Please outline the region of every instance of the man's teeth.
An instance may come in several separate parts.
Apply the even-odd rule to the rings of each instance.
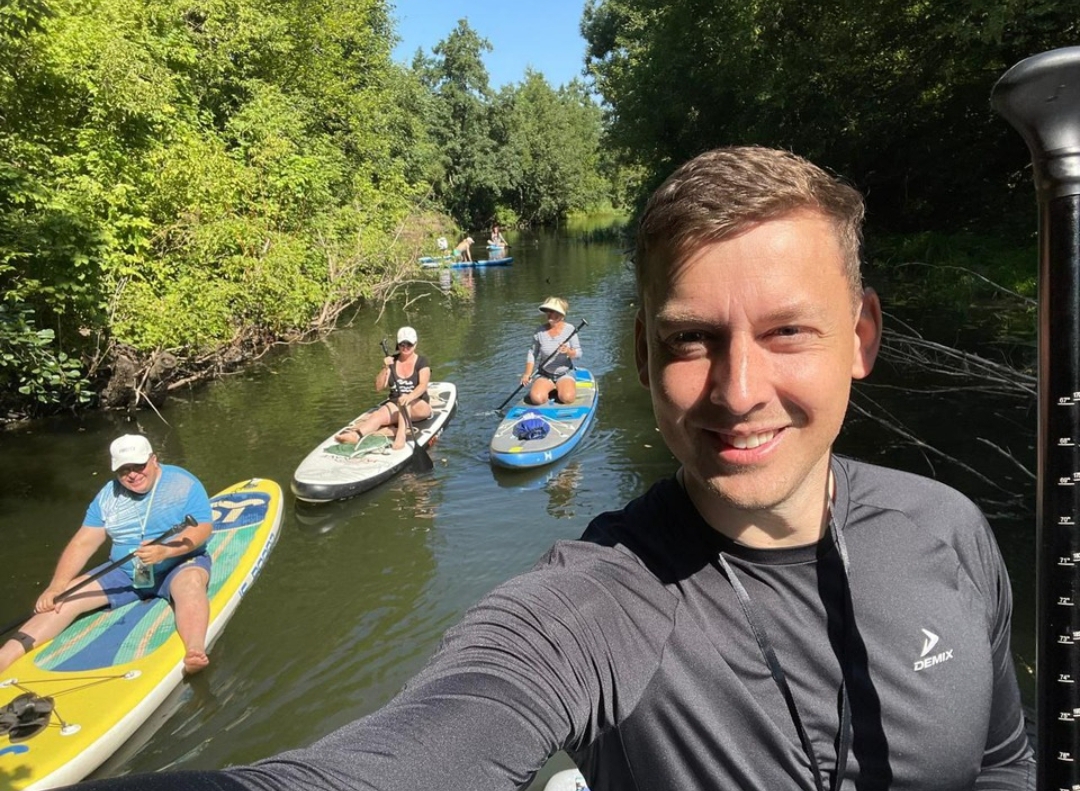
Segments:
[[[776,434],[776,430],[747,436],[738,436],[730,438],[730,444],[737,449],[753,449],[772,440]]]

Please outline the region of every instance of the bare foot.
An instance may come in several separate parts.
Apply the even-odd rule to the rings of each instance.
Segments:
[[[335,435],[335,440],[340,443],[350,443],[355,444],[359,442],[361,438],[361,436],[359,432],[353,429],[346,429]]]
[[[395,440],[391,446],[393,450],[399,450],[405,447],[406,443],[405,440]]]
[[[209,665],[209,659],[206,653],[202,651],[190,650],[185,656],[183,662],[183,669],[186,674],[192,675],[201,671]]]

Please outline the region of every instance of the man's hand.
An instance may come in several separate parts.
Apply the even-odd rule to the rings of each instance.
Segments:
[[[59,612],[63,602],[57,601],[57,597],[66,589],[49,586],[38,598],[35,604],[35,613],[43,613],[53,611]]]
[[[172,555],[171,550],[167,544],[152,544],[148,541],[144,541],[142,545],[134,552],[135,557],[147,565],[153,565],[159,563]]]

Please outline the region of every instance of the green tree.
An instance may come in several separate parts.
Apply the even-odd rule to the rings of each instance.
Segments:
[[[366,297],[382,277],[389,241],[411,207],[429,190],[423,177],[433,164],[425,129],[411,112],[424,92],[413,74],[391,62],[392,29],[386,0],[202,0],[195,4],[178,0],[33,0],[0,7],[0,244],[0,282],[7,305],[8,369],[32,366],[46,339],[65,364],[79,353],[96,366],[105,350],[121,345],[139,356],[167,348],[188,359],[242,339],[270,339],[307,331],[333,313],[326,308]]]
[[[419,55],[413,65],[434,96],[433,113],[428,120],[428,131],[441,154],[441,167],[434,183],[436,195],[451,215],[466,228],[484,226],[494,212],[497,198],[504,186],[505,180],[490,132],[492,120],[492,92],[481,54],[492,49],[490,43],[475,32],[465,19],[461,19],[454,30],[434,47],[432,59]]]
[[[609,192],[600,173],[601,112],[591,99],[582,83],[576,80],[555,91],[540,73],[527,69],[523,82],[515,88],[505,88],[496,101],[494,130],[508,183],[502,194],[502,204],[509,207],[520,220],[528,224],[542,224],[557,221],[572,210],[581,210],[609,201]]]
[[[988,99],[992,85],[1008,66],[1035,52],[1075,42],[1080,29],[1080,16],[1064,3],[982,0],[974,4],[881,0],[868,3],[777,0],[737,3],[730,0],[589,0],[581,27],[588,42],[587,66],[609,108],[610,142],[622,162],[642,166],[651,176],[647,188],[688,157],[720,144],[753,143],[790,148],[850,177],[868,193],[872,220],[893,229],[952,228],[977,222],[1000,224],[1012,175],[1023,166],[1027,156],[1012,130],[990,111]]]

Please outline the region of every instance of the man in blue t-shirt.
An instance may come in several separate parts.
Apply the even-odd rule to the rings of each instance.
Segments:
[[[107,606],[114,608],[141,599],[157,597],[172,600],[178,631],[185,647],[184,671],[193,674],[209,665],[205,642],[210,610],[207,595],[211,564],[205,546],[212,529],[212,511],[205,488],[192,474],[178,467],[159,463],[148,440],[142,435],[123,435],[110,444],[111,466],[116,478],[104,486],[89,505],[83,523],[64,550],[49,585],[35,603],[35,614],[0,647],[0,673],[33,647],[56,636],[81,614]],[[79,574],[107,539],[111,539],[110,564],[125,561],[67,597],[61,595],[95,573]],[[180,523],[189,515],[197,522],[160,543],[152,543]]]

